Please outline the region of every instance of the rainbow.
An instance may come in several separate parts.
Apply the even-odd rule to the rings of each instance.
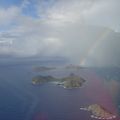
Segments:
[[[98,38],[94,43],[88,50],[84,58],[81,60],[80,65],[83,66],[86,64],[87,58],[89,58],[89,56],[91,56],[95,51],[97,47],[103,43],[103,41],[107,40],[105,38],[110,34],[112,30],[108,28],[107,28],[101,33],[100,34],[98,37]]]

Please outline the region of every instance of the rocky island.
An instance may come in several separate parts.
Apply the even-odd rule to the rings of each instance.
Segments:
[[[82,78],[72,73],[68,76],[63,78],[56,78],[52,76],[37,76],[32,79],[32,84],[36,85],[45,83],[49,82],[54,83],[58,85],[63,86],[65,88],[76,88],[81,87],[86,80],[85,80]]]
[[[56,79],[54,77],[50,76],[42,76],[41,75],[34,77],[32,80],[32,84],[36,85],[45,83],[55,81]]]
[[[65,88],[76,88],[81,87],[86,80],[85,80],[82,78],[72,73],[67,77],[63,78],[62,78],[59,83],[59,85],[61,85]]]
[[[80,110],[83,110],[91,112],[91,118],[98,119],[106,119],[104,120],[108,119],[106,120],[112,120],[116,118],[116,114],[115,116],[114,114],[110,112],[102,106],[98,104],[93,104],[91,105],[90,105],[86,107],[81,107]]]

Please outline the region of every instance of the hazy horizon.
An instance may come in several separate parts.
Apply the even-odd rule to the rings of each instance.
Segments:
[[[67,1],[63,0],[20,0],[22,1],[15,0],[11,0],[8,2],[1,0],[0,3],[0,58],[4,56],[11,56],[23,58],[38,56],[38,57],[42,57],[46,56],[53,57],[57,56],[69,59],[71,63],[80,65],[85,66],[113,66],[117,67],[120,66],[119,48],[120,44],[120,28],[119,24],[120,18],[119,8],[120,2],[119,0],[100,0],[102,1],[94,0],[71,0]]]

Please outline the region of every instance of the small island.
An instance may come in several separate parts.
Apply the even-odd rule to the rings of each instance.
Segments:
[[[62,78],[59,83],[59,85],[61,85],[65,88],[75,88],[82,87],[83,83],[87,80],[85,80],[82,78],[72,73],[67,77],[63,78]]]
[[[77,88],[81,87],[86,80],[85,80],[82,78],[72,73],[68,76],[63,78],[56,78],[52,76],[37,76],[32,79],[32,84],[37,85],[50,82],[64,87],[65,88],[70,88],[68,89],[73,88]]]
[[[90,105],[86,107],[81,107],[80,110],[83,110],[91,112],[91,118],[98,119],[102,119],[100,120],[105,119],[112,120],[116,118],[117,116],[112,113],[105,108],[101,105],[97,104],[93,104],[91,105]]]
[[[38,67],[33,67],[33,71],[37,72],[41,72],[44,71],[42,72],[53,70],[57,69],[55,67],[51,67],[41,66],[36,66]]]
[[[37,85],[49,82],[55,81],[56,79],[54,77],[50,76],[44,76],[38,75],[40,76],[37,76],[32,79],[32,84]]]
[[[82,68],[81,66],[77,65],[70,64],[70,65],[65,66],[65,69],[74,69],[78,70]]]

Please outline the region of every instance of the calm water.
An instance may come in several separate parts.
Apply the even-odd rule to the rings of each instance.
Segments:
[[[110,83],[108,87],[104,81],[104,76],[102,72],[94,69],[82,69],[78,71],[74,70],[60,70],[48,72],[43,72],[39,73],[32,71],[32,66],[40,64],[45,65],[56,65],[52,63],[36,63],[32,62],[31,64],[22,64],[24,63],[13,65],[0,65],[0,120],[92,120],[90,117],[90,113],[84,111],[80,111],[79,107],[88,105],[98,103],[96,104],[101,104],[103,105],[112,112],[117,113],[115,112],[118,112],[119,105],[118,107],[119,99],[117,95],[117,94],[119,89],[117,89],[115,94],[112,94],[109,89],[110,87]],[[43,75],[51,75],[59,77],[67,76],[68,74],[72,72],[81,76],[85,79],[87,80],[87,81],[83,87],[79,89],[65,89],[59,86],[57,86],[53,84],[46,84],[39,86],[33,86],[31,83],[31,79],[35,76],[40,74]],[[118,68],[117,73],[119,70]]]

